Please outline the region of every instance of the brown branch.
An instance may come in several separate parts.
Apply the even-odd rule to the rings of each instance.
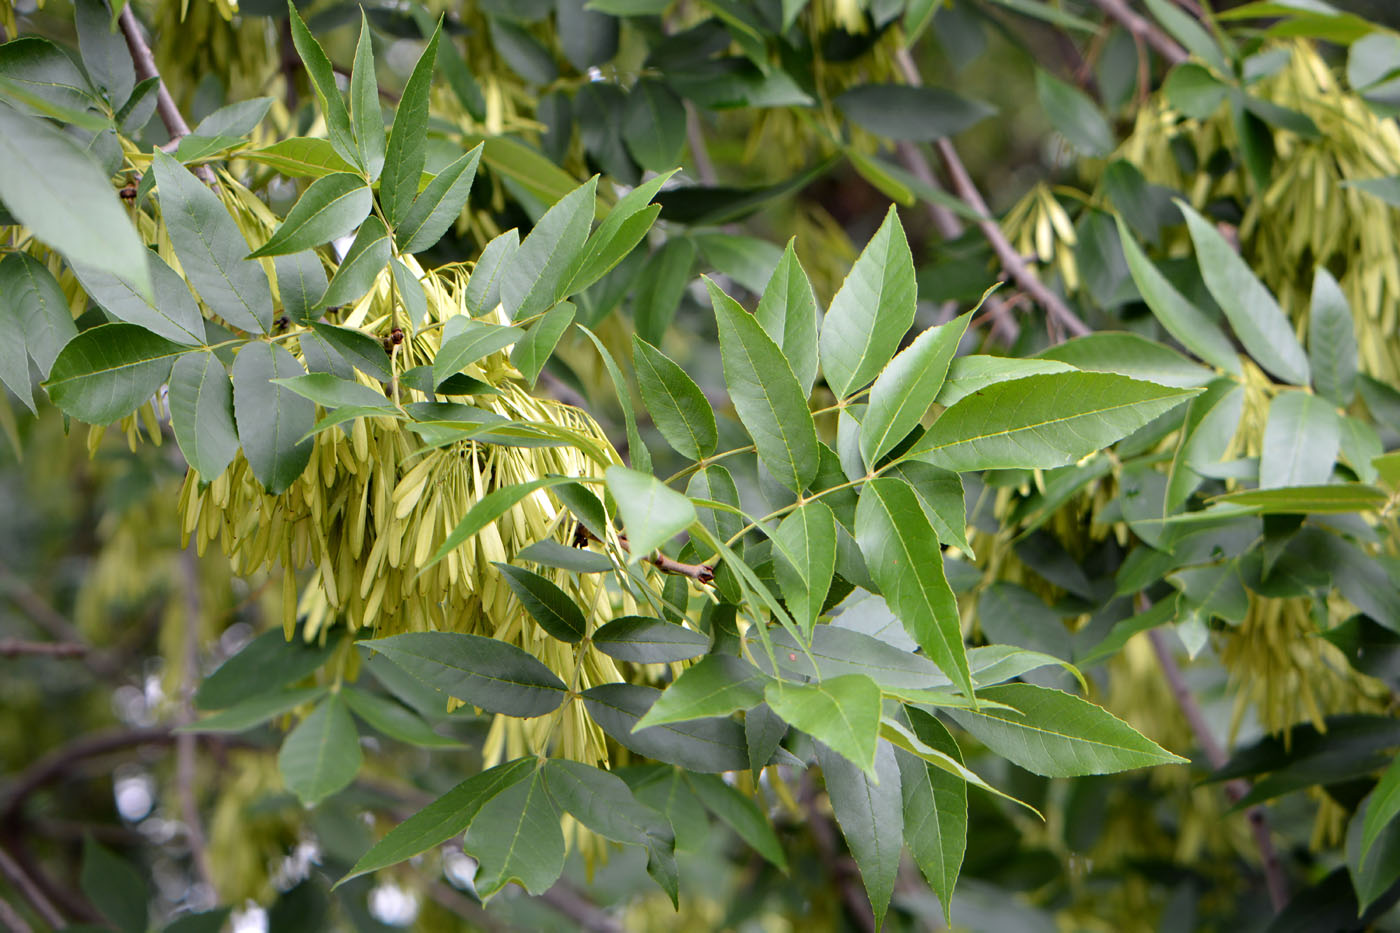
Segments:
[[[688,577],[702,584],[714,583],[715,571],[712,564],[686,564],[670,558],[659,551],[644,559],[664,572]],[[575,530],[575,547],[581,546],[581,542],[598,539],[580,523]],[[619,535],[619,545],[630,552],[630,547],[626,535]]]
[[[137,80],[143,81],[153,77],[157,79],[157,111],[173,142],[190,134],[191,130],[175,103],[157,69],[152,53],[132,10],[131,5],[126,3],[117,19],[134,64]],[[211,169],[205,165],[199,165],[194,170],[196,175],[207,184],[215,184],[216,180]]]
[[[6,901],[0,898],[0,925],[14,933],[32,933],[32,929],[19,913]]]
[[[560,880],[542,894],[539,899],[575,923],[577,929],[589,931],[593,933],[622,933],[623,928],[620,923],[565,880]]]
[[[67,922],[63,916],[53,905],[15,859],[4,849],[0,847],[0,872],[20,894],[24,896],[39,917],[52,928],[60,929],[66,926]]]
[[[0,657],[11,658],[26,656],[44,656],[56,658],[72,658],[84,656],[88,650],[85,645],[69,642],[37,642],[14,639],[0,639]]]
[[[1186,50],[1151,20],[1132,10],[1124,0],[1093,0],[1097,5],[1137,39],[1144,41],[1172,65],[1178,64],[1186,60],[1189,56]]]
[[[429,888],[429,895],[439,906],[467,922],[471,928],[484,930],[488,933],[506,933],[517,929],[504,923],[477,904],[444,883],[438,881]]]
[[[79,643],[82,639],[77,628],[25,582],[15,574],[7,564],[0,560],[0,588],[24,615],[56,641]]]
[[[4,805],[0,812],[0,822],[7,822],[14,818],[26,798],[43,786],[66,775],[74,764],[85,759],[141,745],[156,744],[169,744],[174,741],[174,735],[168,725],[141,729],[113,731],[85,736],[58,748],[41,757],[11,781],[4,797]]]
[[[992,218],[988,207],[949,139],[943,138],[935,141],[935,147],[948,173],[954,193],[985,219],[978,222],[978,226],[992,247],[1005,273],[1046,310],[1052,326],[1062,327],[1077,337],[1093,332],[1068,306],[1063,299],[1037,278],[1007,239],[997,222]],[[922,85],[922,79],[907,49],[899,48],[894,54],[905,81],[911,85]]]
[[[1162,631],[1154,628],[1148,634],[1160,666],[1179,708],[1186,719],[1199,745],[1213,768],[1218,769],[1227,763],[1228,755],[1213,733],[1203,711],[1191,691]],[[1255,805],[1245,811],[1263,866],[1271,903],[1276,913],[1284,908],[1289,898],[1288,885],[1280,858],[1273,844],[1267,815],[1262,805]],[[1224,787],[1227,798],[1233,804],[1245,797],[1250,789],[1249,783],[1242,779],[1228,781]],[[1150,608],[1150,602],[1140,593],[1137,601],[1140,612]]]

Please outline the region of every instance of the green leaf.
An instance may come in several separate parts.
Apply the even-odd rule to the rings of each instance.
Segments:
[[[1296,385],[1308,385],[1310,376],[1309,364],[1292,326],[1272,295],[1213,225],[1183,201],[1176,200],[1185,218],[1195,247],[1201,274],[1209,291],[1224,312],[1245,348],[1260,366],[1283,381]]]
[[[577,268],[566,290],[567,294],[576,294],[595,283],[620,263],[642,240],[651,228],[661,208],[650,203],[663,184],[676,173],[673,169],[650,179],[628,192],[612,209],[589,238],[577,264]]]
[[[350,304],[356,302],[368,292],[389,262],[392,252],[388,230],[378,217],[372,215],[364,221],[341,263],[334,273],[325,293],[315,302],[318,308]]]
[[[555,583],[526,569],[498,562],[494,563],[521,604],[542,628],[553,637],[570,644],[580,643],[587,631],[587,620],[578,605]]]
[[[1228,96],[1230,87],[1217,79],[1206,67],[1194,62],[1184,62],[1173,69],[1165,81],[1163,88],[1168,100],[1174,108],[1193,119],[1206,120],[1211,118]]]
[[[1396,757],[1382,775],[1369,797],[1364,818],[1359,862],[1364,865],[1372,848],[1384,829],[1391,825],[1400,811],[1400,757]]]
[[[946,408],[990,385],[1040,374],[1075,371],[1073,366],[1055,361],[992,356],[976,354],[956,358],[951,362],[946,380],[936,399],[936,403]]]
[[[973,696],[973,687],[961,630],[956,600],[946,580],[935,533],[911,487],[897,480],[882,478],[869,481],[860,495],[855,522],[855,537],[869,569],[891,609],[925,653],[967,697]]]
[[[1314,486],[1296,486],[1268,489],[1244,490],[1214,498],[1211,503],[1221,503],[1239,507],[1239,514],[1319,514],[1376,511],[1384,506],[1388,498],[1386,492],[1373,486],[1355,483]]]
[[[1011,706],[1015,712],[989,708],[978,712],[954,710],[949,713],[961,726],[997,754],[1034,773],[1049,777],[1069,777],[1116,772],[1163,764],[1182,763],[1187,760],[1170,753],[1100,707],[1067,693],[1023,683],[983,688],[978,696]]]
[[[314,686],[253,695],[219,712],[180,727],[175,731],[202,734],[243,732],[262,724],[275,717],[305,704],[319,700],[329,689],[325,686]]]
[[[292,322],[305,325],[315,319],[316,300],[325,292],[328,282],[324,266],[315,251],[306,251],[278,257],[274,260],[278,288],[283,310]]]
[[[202,710],[232,707],[248,697],[276,691],[288,684],[306,677],[327,661],[339,644],[339,639],[329,639],[325,645],[288,640],[279,628],[263,633],[227,660],[201,683],[194,696],[195,706]]]
[[[701,774],[686,774],[687,782],[706,808],[737,833],[746,844],[783,872],[788,872],[787,862],[780,843],[769,822],[754,802],[717,776]]]
[[[516,646],[496,639],[473,635],[441,632],[416,632],[361,642],[374,650],[378,651],[419,679],[444,693],[492,712],[524,718],[544,715],[558,708],[565,698],[566,685],[540,661]]]
[[[87,80],[70,57],[55,42],[36,36],[21,36],[0,45],[0,75],[17,91],[36,102],[43,102],[64,110],[81,112],[98,102]]]
[[[927,329],[889,362],[871,388],[868,407],[861,421],[860,450],[867,468],[873,470],[886,453],[895,448],[921,421],[941,389],[950,363],[971,319],[971,311],[946,324]]]
[[[329,373],[310,373],[294,377],[273,379],[272,383],[285,387],[327,409],[350,407],[366,409],[382,409],[386,414],[395,412],[392,402],[380,392],[355,381],[343,379]]]
[[[572,277],[570,273],[587,240],[595,210],[597,175],[560,200],[544,214],[521,243],[502,275],[500,287],[502,302],[509,320],[523,319],[547,310],[561,298]]]
[[[818,310],[811,283],[795,252],[794,241],[790,239],[762,294],[754,316],[781,350],[792,368],[804,396],[809,395],[818,371],[818,347],[819,333]]]
[[[259,149],[247,149],[240,151],[239,157],[269,166],[278,172],[288,176],[317,178],[334,173],[355,171],[355,167],[338,153],[335,148],[328,140],[312,137],[292,137]]]
[[[40,240],[73,261],[82,262],[128,280],[139,292],[149,295],[152,289],[146,270],[146,248],[104,171],[62,132],[41,119],[23,115],[0,104],[0,163],[6,167],[0,174],[0,199],[11,214]]]
[[[361,12],[361,27],[354,60],[350,84],[350,118],[359,164],[364,168],[367,179],[372,182],[378,178],[385,162],[385,128],[379,97],[370,29],[363,6]]]
[[[839,95],[835,102],[852,122],[878,136],[889,139],[928,142],[954,135],[996,113],[994,107],[941,88],[890,84],[868,84],[854,87]]]
[[[1081,154],[1092,157],[1105,157],[1114,149],[1115,139],[1107,120],[1092,99],[1082,91],[1054,77],[1044,70],[1036,68],[1036,91],[1042,108],[1048,117],[1052,126]]]
[[[196,126],[190,135],[211,138],[223,136],[242,137],[251,134],[266,116],[273,102],[272,97],[257,97],[235,102],[214,111],[205,116]]]
[[[205,344],[205,320],[183,278],[154,253],[147,253],[148,276],[154,287],[155,301],[150,301],[127,282],[111,273],[76,262],[69,263],[85,292],[113,318],[140,326],[172,341],[191,346]]]
[[[1145,5],[1151,13],[1178,42],[1220,74],[1230,74],[1232,70],[1219,45],[1199,22],[1177,7],[1169,0],[1144,0]]]
[[[912,256],[896,211],[892,205],[881,226],[856,261],[833,300],[821,330],[820,347],[821,361],[827,382],[838,399],[844,398],[874,378],[894,354],[913,321],[916,303],[916,287]]]
[[[249,255],[254,258],[298,253],[347,235],[361,224],[369,214],[373,201],[372,192],[364,178],[350,173],[335,173],[316,179],[306,190],[263,246]]]
[[[310,324],[314,333],[346,362],[367,375],[382,382],[389,382],[392,376],[388,356],[379,340],[357,329],[328,324],[317,321]],[[384,405],[384,400],[373,404]]]
[[[1349,821],[1345,842],[1347,870],[1355,894],[1356,918],[1361,917],[1366,909],[1382,899],[1400,878],[1400,827],[1392,822],[1382,827],[1365,856],[1361,854],[1365,823],[1369,818],[1372,801],[1364,801]]]
[[[708,636],[680,625],[658,619],[638,616],[625,616],[613,620],[600,627],[591,638],[592,644],[600,651],[616,659],[636,663],[668,663],[696,658],[706,653],[711,642]]]
[[[864,675],[850,674],[809,684],[797,684],[780,681],[770,682],[765,689],[764,698],[773,712],[793,726],[809,734],[856,765],[871,778],[876,777],[876,751],[881,711],[881,691],[876,683]]]
[[[463,850],[478,860],[475,888],[480,897],[489,898],[510,882],[516,882],[530,894],[541,895],[552,886],[564,868],[565,842],[560,825],[558,809],[546,790],[543,769],[537,767],[516,783],[488,800],[473,819],[463,840]]]
[[[650,727],[714,717],[727,716],[735,711],[748,709],[763,701],[764,684],[770,679],[746,660],[727,654],[710,654],[686,669],[664,690],[647,712],[633,727],[634,732]]]
[[[1351,310],[1345,296],[1336,280],[1325,267],[1319,266],[1315,273],[1309,316],[1308,346],[1313,385],[1320,394],[1343,408],[1349,407],[1355,395],[1358,368],[1357,343]]]
[[[344,687],[340,694],[352,712],[372,728],[384,735],[399,741],[425,748],[462,748],[461,742],[437,734],[423,718],[406,707],[389,699],[351,687]]]
[[[478,317],[494,309],[501,301],[501,279],[519,247],[519,234],[513,229],[496,237],[486,245],[471,274],[464,295],[468,313]]]
[[[278,495],[285,491],[299,478],[309,461],[314,444],[305,436],[311,431],[315,416],[314,403],[271,380],[302,375],[304,371],[300,362],[280,345],[254,341],[247,344],[239,351],[232,368],[233,400],[238,436],[252,472],[270,495]]]
[[[836,569],[837,532],[835,515],[825,502],[813,499],[786,515],[772,536],[775,553],[774,571],[785,601],[799,628],[809,637],[828,595]]]
[[[357,163],[359,158],[351,128],[349,113],[337,84],[332,65],[325,52],[303,22],[293,2],[289,0],[290,32],[295,49],[305,66],[327,127],[329,139],[336,153],[349,163]]]
[[[13,252],[0,259],[0,296],[4,297],[0,310],[21,333],[23,344],[45,378],[49,376],[52,365],[65,345],[78,333],[69,305],[52,273],[42,264],[26,253]],[[28,385],[27,369],[23,381]]]
[[[882,475],[906,482],[913,491],[941,543],[957,547],[969,556],[973,552],[966,536],[966,508],[964,487],[958,474],[915,460],[909,460],[888,468]]]
[[[427,297],[422,284],[418,277],[397,256],[390,259],[390,268],[393,285],[397,293],[397,297],[414,328],[421,326],[427,315]]]
[[[549,567],[568,570],[580,573],[595,573],[611,571],[614,566],[612,562],[606,555],[584,547],[571,547],[550,538],[546,538],[531,544],[517,553],[515,559],[534,563]]]
[[[91,838],[86,836],[83,843],[83,854],[79,883],[83,893],[103,917],[123,933],[147,933],[149,891],[145,882],[133,866]]]
[[[742,725],[730,719],[704,719],[669,724],[633,731],[633,727],[653,704],[661,691],[640,685],[614,683],[593,687],[581,694],[589,715],[609,736],[625,747],[641,755],[692,770],[707,773],[741,770],[748,767],[747,745]]]
[[[112,18],[103,0],[81,0],[74,4],[75,25],[83,65],[97,85],[106,90],[109,100],[115,105],[127,99],[137,83],[131,54],[121,34],[112,28]]]
[[[440,386],[448,379],[461,371],[467,366],[517,343],[526,336],[526,332],[516,327],[497,325],[476,321],[467,321],[464,327],[441,346],[433,363],[433,372],[435,383]]]
[[[705,278],[718,323],[721,353],[729,394],[740,419],[753,438],[760,460],[785,487],[799,493],[814,479],[819,463],[819,442],[806,398],[781,350],[763,330],[758,322],[708,278]]]
[[[1122,218],[1117,219],[1122,249],[1131,275],[1144,301],[1168,333],[1199,358],[1232,375],[1239,376],[1242,371],[1237,353],[1224,333],[1176,289],[1148,258],[1125,225]]]
[[[186,277],[210,309],[233,326],[252,332],[266,333],[271,330],[274,316],[270,290],[266,274],[258,261],[247,259],[249,247],[233,218],[213,192],[171,157],[158,150],[153,155],[153,170],[159,191],[163,219],[169,232],[172,244]]]
[[[1096,450],[1106,447],[1191,398],[1198,390],[1177,389],[1107,373],[1066,372],[1034,375],[1021,379],[989,385],[948,408],[909,452],[932,464],[959,472],[982,469],[1050,468],[1070,465]]]
[[[560,49],[569,61],[578,71],[586,73],[590,66],[601,65],[612,59],[618,51],[620,25],[615,18],[586,9],[584,0],[556,0],[556,26]]]
[[[463,542],[472,537],[524,498],[539,489],[573,483],[570,477],[556,477],[539,479],[498,488],[475,501],[423,568],[425,570],[435,564],[458,547]]]
[[[189,465],[207,480],[219,477],[237,453],[239,441],[234,420],[232,385],[223,363],[211,352],[186,353],[176,360],[169,381],[169,407],[176,440]]]
[[[701,390],[683,369],[658,349],[634,334],[633,339],[633,356],[639,388],[655,425],[671,446],[684,456],[697,461],[715,453],[718,437],[713,409]]]
[[[521,372],[528,386],[533,386],[564,333],[576,317],[577,309],[572,303],[565,300],[544,314],[525,334],[512,351],[511,361]]]
[[[966,848],[968,827],[967,783],[942,769],[901,751],[896,754],[899,764],[904,820],[904,838],[917,865],[943,906],[945,922],[951,926],[950,910],[952,893],[959,874]],[[936,717],[919,709],[908,709],[908,715],[918,738],[926,744],[960,762],[964,759],[954,737]]]
[[[691,276],[697,250],[694,241],[689,238],[676,237],[667,240],[655,253],[648,257],[637,278],[632,307],[637,336],[654,344],[660,343],[672,323]]]
[[[560,758],[550,758],[543,765],[544,780],[551,796],[559,806],[588,828],[613,841],[651,846],[652,838],[674,838],[663,814],[637,800],[626,782],[615,775],[584,763]]]
[[[88,424],[107,425],[127,415],[153,396],[169,375],[174,358],[188,349],[133,324],[113,323],[92,328],[77,335],[66,345],[55,360],[44,386],[55,404],[67,414]]]
[[[517,784],[539,764],[534,757],[524,757],[490,768],[464,781],[395,827],[361,857],[344,877],[337,882],[337,886],[355,877],[393,865],[440,845],[463,831],[470,825],[486,804],[505,790]]]
[[[287,736],[278,754],[278,767],[288,788],[307,806],[312,806],[348,786],[360,768],[363,759],[356,728],[343,700],[337,693],[320,704]]]
[[[1259,466],[1259,486],[1263,489],[1293,486],[1322,485],[1330,479],[1340,446],[1340,420],[1334,407],[1328,402],[1306,391],[1283,391],[1270,402],[1262,443]]]
[[[844,757],[821,745],[817,746],[817,757],[823,773],[828,796],[837,821],[859,868],[875,917],[875,930],[880,928],[894,888],[904,841],[904,825],[900,771],[893,749],[885,742],[878,746],[872,776],[853,765]]]
[[[686,142],[686,117],[683,102],[665,83],[652,78],[643,78],[634,85],[628,94],[622,122],[622,137],[628,150],[643,169],[654,172],[665,172],[679,165]]]
[[[1072,339],[1037,353],[1036,358],[1063,362],[1083,371],[1112,372],[1149,382],[1176,387],[1195,387],[1205,385],[1217,376],[1214,372],[1191,361],[1173,349],[1133,333],[1104,331]]]
[[[397,244],[404,252],[415,253],[429,248],[436,244],[458,218],[467,202],[485,144],[479,144],[466,154],[441,170],[416,198],[396,227],[395,234]]]
[[[396,227],[406,217],[418,191],[419,181],[425,163],[429,112],[429,95],[441,29],[440,22],[423,50],[404,88],[389,137],[383,171],[380,180],[380,200],[389,223]]]
[[[697,520],[696,511],[688,498],[668,487],[652,475],[621,466],[609,466],[605,474],[607,487],[617,502],[622,521],[627,534],[630,553],[629,563],[634,563],[646,557]]]

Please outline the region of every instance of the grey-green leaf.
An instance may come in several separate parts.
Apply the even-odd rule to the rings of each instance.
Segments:
[[[380,199],[390,224],[397,225],[407,215],[416,195],[426,156],[429,96],[441,29],[440,23],[428,41],[405,86],[388,140],[385,161],[380,180]]]
[[[1052,126],[1076,149],[1085,156],[1106,157],[1114,148],[1114,137],[1107,120],[1090,97],[1082,91],[1054,77],[1039,67],[1036,71],[1036,89],[1042,108],[1049,118]]]
[[[371,216],[364,221],[344,258],[332,277],[326,291],[316,303],[318,308],[348,304],[357,301],[367,293],[390,260],[392,252],[388,231],[379,217]]]
[[[1308,348],[1314,386],[1319,393],[1344,409],[1350,405],[1355,395],[1358,369],[1358,350],[1352,313],[1346,297],[1337,281],[1325,267],[1321,266],[1316,269],[1309,314]]]
[[[775,558],[774,571],[784,599],[795,621],[804,632],[810,633],[825,601],[835,573],[837,541],[836,517],[825,501],[813,499],[807,502],[787,515],[773,534]]]
[[[342,237],[355,230],[368,215],[373,203],[372,192],[365,179],[350,173],[334,173],[314,180],[271,235],[267,242],[251,254],[253,258],[297,253]]]
[[[1243,345],[1259,365],[1278,378],[1295,385],[1307,385],[1310,380],[1310,367],[1292,325],[1271,293],[1213,225],[1183,201],[1177,202],[1185,218],[1194,244],[1201,273],[1208,289],[1225,314]]]
[[[945,921],[951,925],[950,902],[966,849],[968,822],[966,782],[945,770],[901,751],[897,751],[902,790],[905,840],[916,863],[943,906]],[[936,717],[920,709],[909,709],[908,714],[916,735],[922,742],[962,764],[963,756],[952,735]]]
[[[274,261],[277,283],[283,311],[292,322],[305,325],[316,319],[316,302],[326,290],[328,281],[323,263],[315,252],[309,250],[276,257]]]
[[[427,249],[437,243],[457,219],[468,199],[483,149],[484,142],[441,170],[416,198],[394,230],[396,241],[403,252],[414,253]]]
[[[857,864],[875,915],[875,928],[879,930],[893,892],[904,842],[904,823],[900,770],[892,747],[885,741],[877,746],[873,778],[844,757],[819,744],[817,754],[834,814]]]
[[[781,483],[799,493],[813,480],[819,465],[819,442],[806,397],[782,352],[754,318],[706,277],[706,281],[718,323],[722,360],[730,396],[740,419],[753,438],[759,458]]]
[[[1270,403],[1263,436],[1259,467],[1259,487],[1263,489],[1296,486],[1322,485],[1329,480],[1340,448],[1341,432],[1340,418],[1331,403],[1306,391],[1285,391],[1278,394]]]
[[[668,663],[696,658],[706,653],[711,641],[706,635],[680,625],[658,619],[638,616],[624,616],[608,622],[596,631],[591,640],[597,649],[616,659],[636,663]]]
[[[366,15],[362,6],[361,29],[356,50],[350,84],[350,113],[352,129],[360,164],[371,182],[378,178],[385,160],[385,131],[382,111],[380,106],[371,35]]]
[[[511,361],[521,373],[528,385],[533,386],[564,333],[576,317],[577,310],[573,303],[565,301],[544,314],[525,334],[524,338],[518,341],[511,354]]]
[[[647,757],[705,773],[741,770],[748,766],[747,744],[742,726],[731,719],[709,718],[633,730],[638,721],[655,702],[660,693],[657,689],[640,685],[613,683],[590,688],[582,696],[591,717],[611,737],[627,748]]]
[[[175,342],[193,346],[205,343],[205,321],[185,281],[156,254],[147,252],[148,271],[155,291],[155,302],[149,301],[125,280],[106,271],[77,262],[70,263],[84,290],[113,317],[145,328]]]
[[[675,168],[679,163],[686,139],[686,116],[683,102],[665,83],[653,78],[643,78],[636,83],[628,94],[622,121],[622,137],[631,154],[644,169],[654,172],[664,172]]]
[[[174,358],[188,349],[135,325],[124,323],[113,323],[89,329],[74,337],[55,359],[45,386],[55,404],[67,414],[88,424],[105,425],[124,417],[153,396],[169,375]]]
[[[546,789],[541,768],[535,768],[519,781],[485,803],[472,821],[463,840],[463,850],[477,859],[479,864],[475,885],[479,897],[488,898],[513,880],[531,894],[541,895],[552,886],[564,869],[565,843],[560,824],[558,809]]]
[[[516,327],[497,325],[476,321],[468,321],[460,332],[451,337],[441,346],[433,363],[433,375],[435,384],[439,385],[463,370],[467,366],[518,342],[525,337],[526,332]]]
[[[570,644],[578,644],[586,633],[588,625],[582,610],[557,584],[529,570],[498,562],[495,565],[523,607],[545,631],[555,638]]]
[[[26,253],[12,252],[0,260],[0,300],[4,303],[3,312],[22,334],[24,346],[44,377],[48,376],[54,361],[62,349],[78,332],[68,303],[56,280],[47,267]]]
[[[150,294],[151,285],[146,270],[146,248],[104,171],[66,135],[42,119],[21,114],[7,106],[0,105],[0,163],[6,167],[0,174],[0,199],[11,214],[40,240],[74,261],[79,261],[124,278],[143,293]]]
[[[221,475],[237,452],[239,443],[234,420],[232,384],[223,363],[211,352],[192,352],[182,356],[175,362],[169,384],[169,403],[176,440],[188,463],[207,481]]]
[[[697,461],[714,453],[719,439],[713,409],[701,390],[682,368],[658,349],[638,336],[633,336],[634,360],[639,388],[655,425],[671,446],[684,456]]]
[[[314,424],[314,403],[271,380],[304,375],[301,363],[280,345],[255,341],[245,345],[235,359],[232,371],[234,412],[240,442],[254,475],[269,493],[275,495],[282,493],[300,476],[309,461],[314,443],[307,436]]]
[[[870,381],[893,356],[914,318],[916,303],[916,288],[912,256],[895,208],[891,206],[883,223],[856,261],[833,300],[822,327],[820,342],[821,363],[828,384],[837,398],[844,398]]]
[[[870,84],[853,87],[836,97],[836,103],[854,123],[879,136],[891,139],[926,142],[954,135],[992,115],[996,111],[986,104],[941,88],[887,84]]]
[[[212,311],[236,327],[253,332],[267,333],[273,327],[273,307],[267,275],[257,261],[247,259],[249,248],[235,221],[213,192],[170,156],[158,150],[154,154],[153,168],[158,186],[163,218],[169,231],[172,243],[186,277]]]
[[[351,128],[349,113],[337,84],[332,64],[322,48],[303,22],[293,2],[289,0],[290,30],[294,46],[306,69],[326,123],[329,139],[337,153],[349,163],[354,164],[360,160]]]
[[[511,229],[491,240],[485,247],[470,275],[464,296],[468,312],[473,316],[480,316],[495,308],[501,301],[501,281],[505,270],[511,262],[519,246],[519,235],[517,230]]]
[[[353,780],[363,760],[357,730],[343,700],[337,695],[333,695],[322,703],[287,736],[278,755],[278,766],[287,786],[305,805],[310,806],[343,789]]]
[[[861,421],[860,438],[861,454],[867,468],[873,470],[881,458],[900,443],[919,423],[941,390],[950,363],[971,319],[971,311],[946,324],[927,329],[890,361],[871,388],[868,407]]]
[[[1068,777],[1116,772],[1162,764],[1182,763],[1186,760],[1170,753],[1100,707],[1067,693],[1022,682],[981,689],[978,696],[1013,707],[1009,710],[987,707],[978,712],[959,710],[948,711],[958,724],[997,754],[1034,773],[1049,777]]]
[[[553,306],[569,283],[569,272],[580,254],[588,237],[594,213],[597,175],[554,204],[537,222],[503,271],[500,288],[501,298],[508,317],[513,320],[532,316]]]
[[[492,712],[525,718],[540,716],[557,709],[565,697],[566,685],[539,660],[514,645],[492,638],[466,634],[435,632],[416,632],[363,642],[369,647],[384,654],[417,678],[448,695],[453,696]]]

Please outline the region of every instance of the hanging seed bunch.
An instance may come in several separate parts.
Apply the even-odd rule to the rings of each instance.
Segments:
[[[1059,272],[1066,291],[1073,293],[1078,291],[1081,283],[1075,253],[1078,237],[1068,213],[1056,198],[1048,184],[1039,182],[1009,210],[1003,221],[1003,227],[1021,255],[1043,265],[1053,265]]]

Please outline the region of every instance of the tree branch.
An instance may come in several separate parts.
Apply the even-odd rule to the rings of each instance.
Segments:
[[[72,658],[84,656],[88,650],[85,645],[69,642],[37,642],[14,639],[0,639],[0,657],[11,658],[26,656],[46,656],[56,658]]]
[[[152,53],[132,10],[131,5],[126,3],[117,19],[134,64],[137,80],[142,81],[154,77],[158,80],[157,91],[157,111],[173,142],[190,134],[191,130],[159,75]],[[212,170],[206,165],[195,166],[194,172],[204,182],[211,185],[217,183]]]
[[[715,575],[714,566],[707,564],[687,564],[675,560],[658,551],[644,559],[664,572],[685,576],[704,584],[713,583]],[[580,547],[589,540],[597,540],[595,536],[580,523],[575,530],[575,547]],[[626,535],[619,535],[619,545],[630,552],[630,547]]]
[[[1147,43],[1172,65],[1178,64],[1186,60],[1189,56],[1186,50],[1152,21],[1131,9],[1124,0],[1093,0],[1101,9],[1118,22],[1135,38]]]
[[[1192,694],[1163,631],[1154,628],[1148,634],[1161,668],[1179,708],[1190,726],[1198,744],[1213,768],[1218,769],[1227,763],[1228,755],[1213,733],[1203,711]],[[1267,815],[1262,805],[1256,805],[1245,810],[1261,859],[1271,903],[1276,913],[1282,910],[1289,900],[1288,885],[1281,861],[1273,844]],[[1241,778],[1227,782],[1224,789],[1228,800],[1233,804],[1246,796],[1250,789],[1249,783]],[[1140,593],[1138,603],[1140,612],[1150,608],[1150,602]]]
[[[623,927],[619,922],[566,881],[560,880],[539,896],[542,901],[577,924],[577,928],[595,933],[622,933]]]
[[[0,872],[20,894],[24,896],[39,917],[54,929],[61,929],[67,925],[67,921],[23,870],[17,861],[5,850],[0,847]]]
[[[996,221],[991,217],[989,208],[971,178],[950,140],[943,138],[936,141],[934,145],[949,175],[953,192],[977,212],[987,218],[978,222],[978,226],[991,245],[1005,273],[1046,310],[1054,326],[1061,327],[1076,337],[1086,335],[1092,331],[1068,306],[1065,301],[1033,274],[1023,259],[1010,243]],[[922,79],[907,49],[899,48],[894,55],[906,83],[917,86],[922,84]]]
[[[105,732],[82,737],[43,756],[11,781],[4,798],[4,805],[0,812],[0,823],[13,819],[26,798],[43,786],[65,775],[75,763],[85,759],[136,746],[151,744],[171,744],[175,737],[168,725],[151,728]]]
[[[16,575],[5,562],[0,561],[0,588],[24,615],[56,641],[63,642],[80,643],[82,639],[76,627],[24,581]]]

